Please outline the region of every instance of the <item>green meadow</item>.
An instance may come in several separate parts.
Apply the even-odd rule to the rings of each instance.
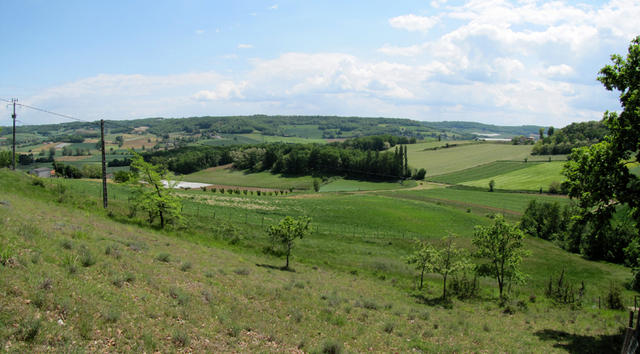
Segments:
[[[490,177],[469,181],[462,182],[461,184],[474,187],[488,188],[489,182],[494,179],[496,189],[525,190],[529,190],[534,191],[539,190],[548,191],[550,184],[554,182],[561,183],[566,179],[562,174],[562,168],[565,162],[546,162],[548,163],[533,164],[525,168],[512,171]]]

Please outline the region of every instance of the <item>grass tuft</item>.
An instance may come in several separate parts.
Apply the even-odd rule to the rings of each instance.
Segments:
[[[156,260],[167,263],[170,262],[170,258],[171,258],[170,254],[166,253],[161,253],[156,256]]]

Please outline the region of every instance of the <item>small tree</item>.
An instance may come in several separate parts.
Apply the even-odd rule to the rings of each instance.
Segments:
[[[493,192],[494,190],[495,185],[495,181],[492,179],[491,181],[490,179],[489,186],[489,192]]]
[[[451,275],[470,266],[468,259],[464,251],[455,247],[452,238],[444,238],[445,246],[439,249],[424,241],[420,245],[414,254],[410,255],[407,259],[407,264],[414,264],[416,269],[420,271],[420,282],[419,289],[423,288],[424,273],[436,273],[441,275],[443,279],[443,292],[442,299],[446,300],[447,279]]]
[[[320,181],[316,178],[317,179],[313,179],[313,187],[315,192],[319,192],[320,188]]]
[[[282,269],[289,269],[289,262],[291,251],[294,246],[294,241],[297,239],[301,239],[309,233],[311,219],[307,217],[303,216],[297,219],[287,216],[276,225],[271,225],[268,230],[268,233],[271,239],[273,253],[286,256],[286,264]]]
[[[406,258],[406,262],[409,264],[415,265],[416,270],[420,271],[420,280],[419,289],[422,290],[423,288],[423,281],[425,272],[431,272],[432,268],[433,260],[437,252],[433,246],[425,241],[419,242],[419,248],[412,254]]]
[[[445,247],[439,250],[434,260],[433,268],[433,272],[440,274],[443,278],[443,292],[442,299],[446,301],[447,280],[448,276],[456,273],[471,266],[465,251],[464,250],[457,248],[453,245],[453,238],[449,237],[448,239],[445,239]]]
[[[171,221],[178,224],[182,218],[181,212],[182,206],[180,199],[172,194],[173,189],[170,184],[166,189],[162,180],[168,178],[168,171],[162,166],[154,165],[145,161],[140,154],[133,152],[133,156],[131,166],[132,171],[136,171],[132,175],[130,182],[137,187],[131,199],[134,207],[134,211],[139,209],[148,212],[149,222],[152,223],[157,215],[160,219],[160,225],[163,229],[166,221]]]
[[[426,169],[422,168],[420,168],[416,173],[414,177],[415,180],[423,180],[425,178],[426,174]]]
[[[529,254],[524,248],[523,242],[525,237],[523,232],[514,225],[507,223],[502,215],[498,214],[494,217],[494,223],[490,226],[476,226],[472,242],[477,248],[475,256],[487,259],[487,263],[480,265],[478,269],[480,274],[496,278],[499,288],[500,298],[503,298],[504,285],[510,281],[523,281],[524,277],[519,268],[522,258]]]

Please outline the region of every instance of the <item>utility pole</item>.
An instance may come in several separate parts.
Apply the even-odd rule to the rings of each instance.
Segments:
[[[106,174],[106,165],[105,148],[104,125],[104,120],[102,119],[100,120],[101,132],[101,144],[102,166],[102,173],[103,195],[103,208],[107,209],[108,205],[107,187]]]
[[[15,170],[16,160],[16,112],[15,110],[17,99],[13,98],[12,100],[13,108],[12,121],[13,119],[12,144],[12,170]]]

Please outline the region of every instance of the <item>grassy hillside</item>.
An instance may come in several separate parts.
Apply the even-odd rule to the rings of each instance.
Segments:
[[[99,209],[100,184],[88,181],[46,179],[40,187],[27,176],[0,169],[0,226],[5,231],[0,239],[3,263],[0,267],[0,345],[6,351],[205,351],[212,352],[327,351],[340,346],[347,352],[468,351],[600,352],[620,349],[619,329],[628,320],[625,312],[597,309],[597,299],[605,294],[611,280],[621,284],[629,278],[630,270],[621,266],[588,261],[541,240],[526,240],[532,255],[525,259],[524,271],[531,276],[526,285],[513,287],[508,312],[497,303],[494,281],[482,278],[480,299],[442,304],[436,300],[442,290],[440,277],[428,275],[426,291],[415,290],[415,273],[402,259],[414,249],[410,236],[436,240],[450,232],[459,236],[458,243],[468,248],[474,225],[490,223],[481,211],[461,209],[452,202],[472,202],[487,207],[500,204],[513,211],[522,210],[521,202],[506,193],[493,193],[489,200],[478,192],[446,189],[392,191],[373,193],[315,193],[274,196],[212,193],[199,190],[178,192],[184,199],[185,228],[160,231],[135,218],[128,218],[128,187],[110,184],[110,212]],[[309,215],[313,220],[313,234],[296,244],[292,273],[276,269],[283,261],[260,252],[267,239],[263,228],[286,215]],[[548,276],[563,269],[572,281],[584,280],[588,291],[583,307],[553,305],[543,296]],[[522,200],[544,196],[520,194]],[[435,202],[431,197],[451,202]],[[626,301],[633,293],[624,292]]]
[[[495,180],[495,188],[500,189],[523,190],[538,191],[541,187],[543,191],[548,191],[549,185],[553,182],[562,182],[566,179],[562,174],[562,169],[565,162],[546,162],[548,163],[533,164],[523,169],[519,169],[494,176],[470,181],[462,182],[463,185],[486,188],[491,180]]]

